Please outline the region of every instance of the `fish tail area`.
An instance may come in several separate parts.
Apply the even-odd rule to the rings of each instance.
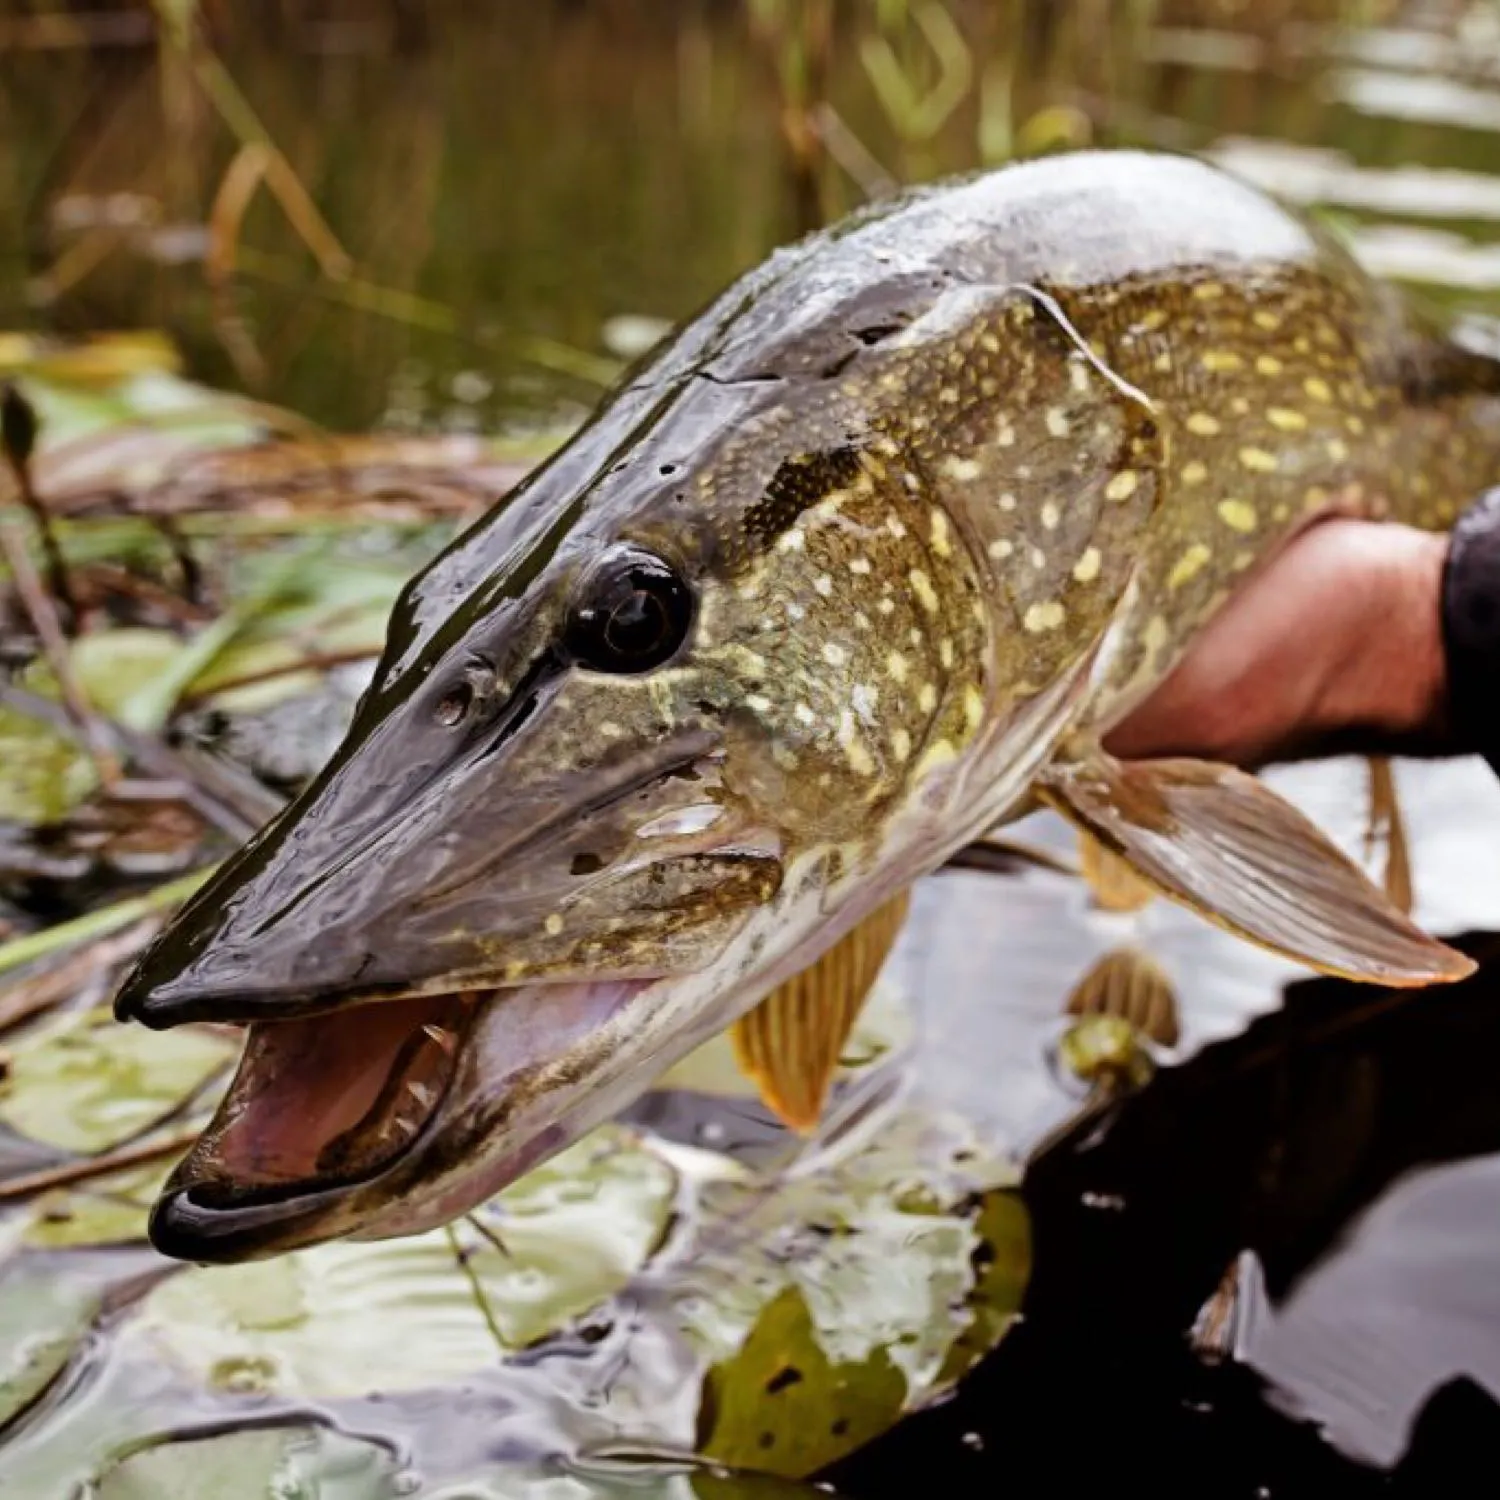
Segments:
[[[1302,814],[1257,779],[1233,767],[1186,759],[1118,762],[1100,753],[1048,769],[1037,790],[1063,815],[1095,837],[1168,898],[1248,940],[1319,971],[1355,981],[1411,988],[1460,980],[1475,970],[1472,960],[1417,928],[1377,885]]]
[[[757,1087],[764,1103],[790,1128],[804,1134],[817,1127],[831,1082],[856,1020],[904,924],[909,907],[909,893],[904,892],[873,911],[810,966],[786,981],[732,1026],[731,1037],[738,1065]]]

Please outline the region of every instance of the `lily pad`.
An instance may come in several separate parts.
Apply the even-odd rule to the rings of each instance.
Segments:
[[[0,1120],[23,1136],[67,1151],[88,1154],[102,1152],[150,1128],[182,1107],[234,1056],[233,1044],[207,1031],[186,1027],[158,1033],[116,1023],[106,1008],[69,1015],[15,1047],[8,1076],[0,1083]]]
[[[284,1500],[391,1500],[410,1491],[388,1453],[376,1446],[322,1427],[305,1426],[241,1431],[150,1446],[122,1458],[100,1476],[92,1493],[99,1500]]]
[[[794,1466],[805,1458],[825,1462],[893,1422],[902,1410],[932,1399],[1003,1336],[1020,1302],[1029,1266],[1024,1208],[1007,1189],[1015,1174],[1007,1164],[984,1158],[961,1127],[910,1111],[887,1121],[876,1141],[846,1161],[772,1185],[713,1184],[705,1196],[713,1219],[734,1221],[738,1232],[730,1249],[704,1245],[676,1305],[687,1333],[714,1363],[705,1385],[699,1427],[708,1455],[795,1476],[811,1472]],[[750,1432],[754,1412],[783,1367],[767,1368],[772,1350],[781,1350],[796,1377],[781,1375],[779,1385],[809,1384],[793,1404],[786,1432]]]
[[[56,1263],[44,1259],[29,1263],[8,1262],[0,1270],[0,1427],[4,1426],[45,1391],[67,1363],[78,1342],[98,1315],[105,1291],[97,1279],[83,1275],[63,1274]]]
[[[147,1299],[137,1333],[211,1387],[323,1396],[419,1388],[466,1376],[492,1365],[500,1355],[558,1330],[620,1289],[658,1245],[672,1209],[677,1184],[671,1168],[624,1132],[609,1130],[587,1139],[501,1195],[485,1213],[485,1226],[505,1247],[504,1252],[473,1228],[370,1243],[339,1242],[271,1260],[226,1268],[190,1271],[163,1284]]]
[[[170,1162],[113,1174],[72,1190],[48,1193],[33,1205],[33,1216],[24,1233],[23,1244],[42,1249],[60,1249],[145,1242],[150,1209],[171,1167]]]
[[[883,1347],[876,1347],[861,1361],[834,1362],[827,1356],[801,1288],[789,1285],[765,1306],[744,1345],[731,1360],[713,1367],[705,1379],[699,1417],[699,1449],[704,1455],[729,1465],[794,1477],[810,1474],[878,1435],[898,1418],[907,1397],[907,1380]]]

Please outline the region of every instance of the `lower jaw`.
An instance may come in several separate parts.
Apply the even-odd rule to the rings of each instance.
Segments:
[[[524,1100],[529,1079],[555,1067],[652,984],[648,981],[610,981],[584,984],[538,985],[477,995],[442,1090],[420,1128],[396,1152],[379,1155],[363,1171],[344,1176],[260,1179],[236,1171],[223,1150],[233,1131],[254,1130],[255,1112],[284,1102],[273,1088],[271,1103],[236,1097],[236,1087],[254,1064],[249,1049],[219,1115],[174,1174],[150,1216],[150,1238],[159,1252],[176,1259],[216,1265],[265,1258],[341,1236],[374,1239],[416,1233],[448,1222],[493,1195],[566,1144],[578,1132],[539,1119],[531,1132],[516,1127],[514,1148],[493,1160],[456,1161],[431,1148],[445,1132],[461,1125],[465,1104],[483,1101],[488,1115],[497,1100]],[[442,999],[371,1002],[387,1015],[395,1006],[432,1007]],[[468,1146],[477,1159],[486,1143],[480,1133]],[[267,1023],[271,1027],[316,1023]]]

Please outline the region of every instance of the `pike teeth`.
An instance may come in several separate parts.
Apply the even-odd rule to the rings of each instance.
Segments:
[[[451,1056],[457,1047],[457,1036],[450,1030],[435,1023],[424,1023],[421,1029],[427,1037],[442,1049],[446,1053]]]
[[[427,1085],[414,1080],[408,1080],[405,1085],[406,1092],[416,1099],[420,1106],[425,1109],[430,1109],[436,1096],[435,1091]]]

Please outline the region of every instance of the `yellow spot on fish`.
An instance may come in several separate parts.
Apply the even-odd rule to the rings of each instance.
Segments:
[[[946,669],[951,669],[954,661],[954,648],[952,640],[946,638],[940,642],[939,653],[941,665]]]
[[[871,573],[873,567],[866,557],[855,557],[849,561],[849,571],[856,575],[867,575]]]
[[[1280,374],[1283,369],[1282,362],[1274,356],[1268,355],[1259,355],[1255,362],[1255,367],[1258,373],[1268,376],[1274,376]]]
[[[939,400],[946,404],[957,404],[960,400],[960,392],[956,387],[946,386],[939,390]]]
[[[1104,493],[1107,500],[1114,502],[1124,501],[1136,493],[1139,481],[1138,473],[1132,469],[1125,469],[1113,475],[1107,484]]]
[[[1321,508],[1329,502],[1329,492],[1321,486],[1312,486],[1304,494],[1304,510],[1311,511]]]
[[[1087,367],[1080,358],[1074,357],[1070,362],[1070,384],[1075,392],[1082,394],[1087,392],[1089,383]]]
[[[1281,407],[1272,407],[1267,410],[1267,418],[1271,425],[1282,431],[1304,431],[1308,424],[1305,416],[1297,410]]]
[[[1029,555],[1029,559],[1031,566],[1035,569],[1040,570],[1045,566],[1046,560],[1045,552],[1039,547],[1032,546]]]
[[[848,660],[848,652],[841,646],[833,642],[824,643],[822,650],[823,659],[831,666],[840,667],[846,664]]]
[[[1205,301],[1217,299],[1223,295],[1224,291],[1222,284],[1212,281],[1205,281],[1194,286],[1192,294],[1196,299]]]
[[[544,925],[546,933],[551,936],[556,936],[562,932],[564,924],[562,916],[557,913],[551,913],[546,919]]]
[[[1304,380],[1303,388],[1307,395],[1315,400],[1326,403],[1333,401],[1333,393],[1327,382],[1320,377],[1312,376]]]
[[[773,706],[770,699],[758,694],[750,694],[745,698],[746,705],[753,711],[759,713],[769,712]]]
[[[980,334],[979,343],[985,350],[993,354],[999,354],[1001,347],[1000,342],[993,332],[987,331]]]
[[[927,613],[935,613],[938,608],[938,600],[928,575],[922,569],[911,569],[908,575],[911,586],[916,595],[921,606]]]
[[[1278,522],[1286,520],[1290,514],[1290,507],[1284,502],[1280,502],[1273,508],[1272,515],[1273,521]]]
[[[1017,505],[1017,500],[1015,495],[1010,492],[1005,492],[1000,495],[998,502],[1001,510],[1005,512],[1009,512],[1014,511]]]
[[[982,465],[972,458],[951,456],[943,461],[942,470],[949,477],[960,482],[968,482],[978,478],[982,471]]]
[[[990,557],[996,560],[1003,560],[1009,557],[1014,551],[1014,544],[1010,539],[1001,538],[991,543],[987,549]]]
[[[907,529],[902,521],[897,517],[893,515],[887,518],[886,527],[889,533],[896,539],[904,538],[907,534]]]
[[[1153,367],[1156,371],[1163,373],[1169,372],[1174,367],[1170,351],[1163,350],[1154,358]]]
[[[805,534],[800,528],[792,528],[783,533],[778,540],[777,545],[779,550],[785,552],[805,550]]]
[[[845,754],[851,768],[856,774],[867,777],[872,776],[876,769],[874,760],[865,745],[859,739],[851,739],[845,746]]]
[[[818,576],[814,581],[814,590],[823,597],[830,597],[833,591],[832,577],[826,573]]]
[[[798,702],[794,707],[793,712],[794,716],[800,723],[810,726],[816,722],[816,717],[812,710],[806,703]]]
[[[1244,468],[1253,472],[1264,473],[1275,472],[1279,466],[1277,456],[1263,449],[1252,447],[1246,447],[1239,450],[1239,461]]]
[[[887,673],[898,685],[906,681],[908,673],[908,664],[906,658],[900,653],[892,650],[887,656]]]
[[[1012,446],[1015,442],[1015,434],[1014,429],[1010,422],[1002,419],[997,425],[996,434],[997,446],[1006,447]]]
[[[1080,557],[1073,570],[1073,578],[1080,583],[1089,583],[1098,577],[1102,560],[1099,548],[1090,546]]]
[[[1185,549],[1174,566],[1168,578],[1168,589],[1175,589],[1190,581],[1203,567],[1209,560],[1212,554],[1211,549],[1203,543],[1193,543]]]
[[[1231,351],[1221,350],[1208,350],[1201,357],[1201,363],[1205,369],[1215,373],[1237,371],[1243,368],[1244,361],[1240,355]]]
[[[1210,436],[1218,434],[1221,430],[1219,422],[1212,415],[1202,412],[1196,412],[1189,415],[1186,421],[1186,425],[1189,431],[1202,436]]]
[[[1056,503],[1049,500],[1041,506],[1040,518],[1044,528],[1050,530],[1056,528],[1060,520],[1060,512]]]
[[[1064,438],[1068,436],[1070,431],[1070,425],[1066,414],[1061,408],[1053,407],[1046,410],[1046,425],[1049,433],[1056,438]]]
[[[1192,486],[1202,483],[1208,476],[1207,466],[1198,460],[1192,460],[1185,465],[1181,471],[1181,479],[1187,485]]]
[[[983,696],[972,684],[965,688],[963,699],[965,723],[970,732],[977,730],[983,721],[985,708]]]
[[[1145,331],[1155,331],[1164,326],[1167,320],[1167,315],[1164,309],[1152,309],[1139,318],[1137,326]]]
[[[892,751],[897,761],[904,764],[909,757],[911,749],[911,737],[908,731],[901,726],[892,731],[891,740]]]
[[[602,721],[598,726],[598,732],[603,738],[616,739],[623,737],[625,731],[619,724],[613,721]]]
[[[1336,462],[1341,462],[1348,458],[1348,447],[1341,439],[1336,438],[1329,441],[1326,446],[1326,450],[1330,458]]]
[[[1352,434],[1358,435],[1363,433],[1365,425],[1362,419],[1356,415],[1351,415],[1346,417],[1345,425],[1348,431]]]
[[[1030,633],[1040,633],[1056,629],[1065,621],[1066,613],[1063,605],[1057,601],[1045,601],[1031,604],[1023,619],[1024,628]]]
[[[937,694],[935,686],[930,683],[924,683],[918,691],[918,706],[921,711],[930,713],[935,709],[937,701]]]
[[[1233,530],[1247,534],[1255,530],[1258,522],[1257,514],[1254,506],[1244,500],[1231,498],[1221,501],[1217,507],[1217,512],[1221,520]]]
[[[952,554],[949,525],[947,515],[939,509],[933,508],[930,515],[930,544],[934,553],[941,558],[949,558]]]
[[[1281,325],[1281,316],[1263,308],[1252,313],[1252,320],[1258,328],[1268,331],[1277,331]]]

